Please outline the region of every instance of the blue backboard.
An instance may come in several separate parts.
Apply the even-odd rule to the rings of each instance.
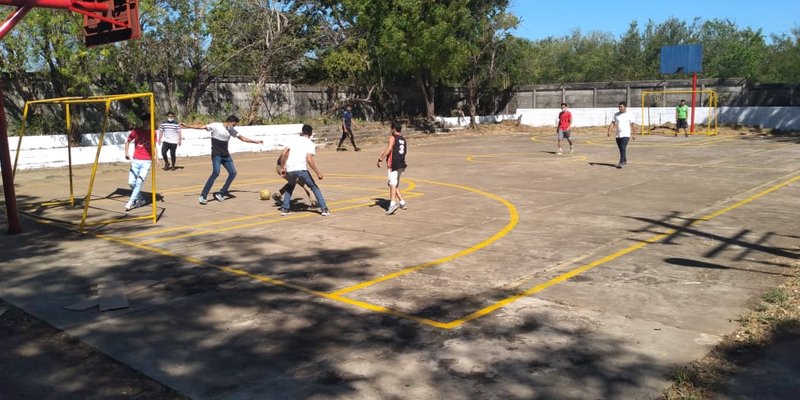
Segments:
[[[661,57],[660,72],[663,74],[669,74],[684,73],[689,74],[702,72],[702,60],[703,46],[699,44],[693,45],[685,45],[663,46],[661,49]]]

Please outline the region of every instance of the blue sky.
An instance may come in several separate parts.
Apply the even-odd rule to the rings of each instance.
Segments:
[[[511,0],[511,11],[522,19],[520,26],[513,34],[533,40],[542,39],[550,36],[561,37],[568,35],[577,27],[584,34],[594,31],[609,32],[618,38],[626,32],[631,21],[638,20],[640,29],[651,19],[656,23],[660,23],[671,17],[676,17],[690,24],[695,17],[699,17],[703,20],[718,19],[727,19],[732,21],[740,28],[750,27],[754,29],[762,28],[762,33],[769,39],[770,34],[790,33],[792,27],[800,27],[800,0],[750,1],[735,0],[719,1],[707,1],[615,0],[611,1],[575,0],[571,1]]]

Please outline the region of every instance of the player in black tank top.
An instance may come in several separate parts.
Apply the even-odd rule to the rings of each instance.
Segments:
[[[388,170],[389,202],[386,212],[387,215],[391,215],[399,208],[406,209],[406,204],[399,189],[400,176],[407,166],[405,161],[405,157],[407,153],[408,145],[407,141],[401,134],[402,124],[393,121],[391,134],[386,147],[380,155],[377,164],[381,168],[381,163],[385,158]]]

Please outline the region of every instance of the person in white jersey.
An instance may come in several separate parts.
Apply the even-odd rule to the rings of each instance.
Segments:
[[[616,142],[619,149],[619,161],[615,168],[620,169],[627,164],[626,150],[629,140],[635,140],[635,122],[631,113],[626,112],[626,106],[624,102],[620,102],[618,106],[619,111],[615,113],[613,119],[608,128],[606,135],[610,137],[612,127],[616,127]]]
[[[331,213],[327,206],[321,191],[308,171],[310,167],[321,181],[324,177],[319,171],[314,159],[315,153],[315,144],[310,140],[314,129],[309,125],[304,123],[300,136],[296,137],[288,142],[282,153],[280,161],[281,169],[281,175],[286,177],[287,183],[280,212],[282,216],[288,215],[290,211],[292,195],[294,189],[298,181],[303,181],[308,188],[313,192],[320,210],[321,216],[329,216]]]

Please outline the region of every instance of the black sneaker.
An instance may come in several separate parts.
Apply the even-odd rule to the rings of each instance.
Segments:
[[[331,211],[330,210],[326,208],[321,211],[321,215],[323,216],[327,216],[331,215]]]
[[[281,208],[280,210],[280,214],[281,216],[285,216],[289,214],[289,210],[287,209]]]

